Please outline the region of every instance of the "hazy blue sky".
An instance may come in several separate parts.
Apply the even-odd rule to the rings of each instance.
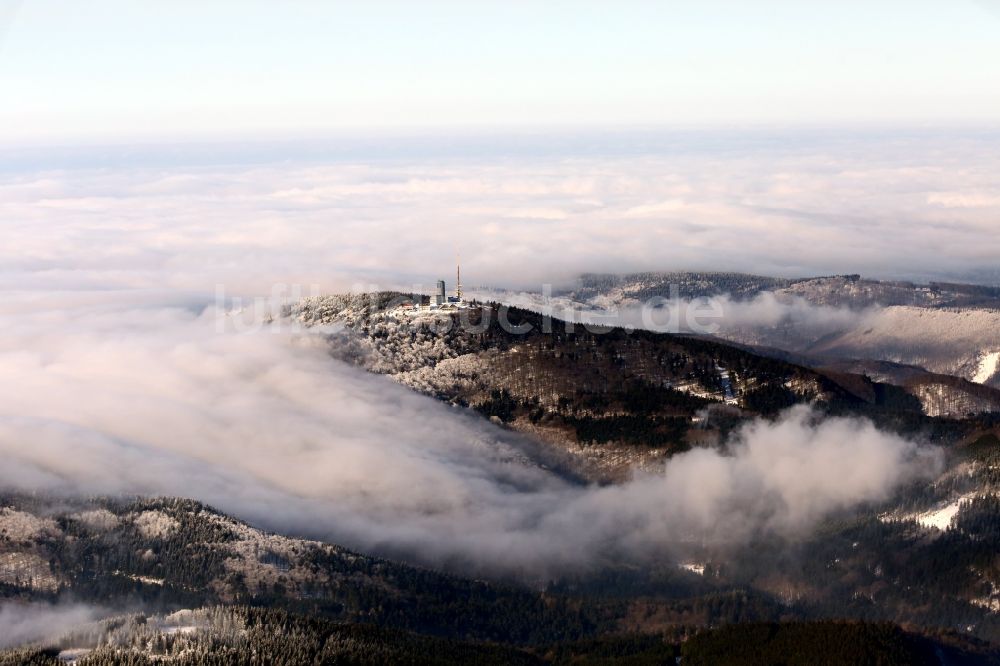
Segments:
[[[0,0],[0,141],[159,136],[371,127],[441,126],[816,123],[984,123],[1000,117],[1000,5],[994,0],[843,2],[741,1],[658,2],[631,0],[599,2],[455,1],[278,2],[214,0]]]

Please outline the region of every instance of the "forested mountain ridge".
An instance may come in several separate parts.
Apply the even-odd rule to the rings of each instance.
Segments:
[[[644,299],[655,297],[669,298],[675,296],[688,299],[728,294],[736,298],[750,298],[764,291],[770,291],[790,287],[797,280],[731,272],[647,272],[624,274],[583,273],[575,285],[558,291],[558,295],[566,295],[581,301],[588,301],[596,298],[615,299],[629,298]]]
[[[179,499],[49,498],[7,494],[0,497],[0,597],[10,603],[88,603],[103,608],[140,608],[147,614],[171,615],[180,609],[222,604],[266,609],[254,617],[284,621],[279,609],[310,615],[312,622],[348,623],[347,633],[353,623],[371,623],[383,628],[370,638],[376,643],[388,636],[397,648],[415,641],[400,631],[459,640],[532,647],[603,637],[691,633],[706,627],[735,622],[809,618],[809,607],[779,603],[771,591],[754,591],[747,573],[715,565],[711,576],[694,575],[676,567],[657,569],[646,590],[634,595],[624,587],[610,594],[598,590],[625,570],[587,582],[550,585],[544,592],[513,585],[475,581],[359,554],[337,546],[262,532],[195,501]],[[236,609],[201,617],[216,629],[246,624],[248,610]],[[137,628],[118,647],[133,645],[135,636],[158,626],[196,626],[182,616],[157,624],[126,620]],[[445,651],[467,648],[457,644],[437,643]],[[157,640],[163,649],[170,649],[175,640]],[[229,645],[216,634],[215,647]],[[213,618],[231,617],[220,625]]]
[[[751,415],[771,415],[794,404],[815,403],[836,412],[874,414],[890,420],[921,421],[921,405],[916,398],[893,386],[876,383],[858,374],[820,372],[715,340],[619,328],[601,328],[565,322],[532,311],[489,303],[453,312],[413,312],[399,304],[420,296],[383,293],[351,296],[337,295],[307,299],[287,308],[284,315],[309,326],[341,326],[341,331],[329,335],[334,355],[453,404],[471,407],[486,416],[575,453],[593,478],[610,478],[637,464],[653,467],[666,457],[699,444],[717,442],[728,427]]]
[[[339,546],[267,533],[191,500],[167,498],[83,500],[0,494],[0,597],[55,601],[67,598],[112,607],[135,605],[151,611],[225,603],[284,608],[346,621],[374,623],[440,635],[515,642],[527,642],[588,635],[598,623],[596,615],[589,619],[559,597],[544,598],[539,592],[518,586],[471,580],[353,552]]]
[[[583,302],[598,300],[607,303],[621,303],[627,300],[639,301],[656,297],[690,299],[717,296],[729,296],[738,300],[750,299],[764,292],[800,296],[812,304],[861,308],[874,305],[887,306],[910,306],[930,308],[1000,308],[1000,287],[993,286],[934,281],[923,284],[910,281],[869,279],[856,274],[793,278],[780,278],[732,272],[699,272],[669,271],[620,274],[586,273],[580,276],[576,284],[555,292]]]
[[[1000,639],[1000,580],[995,555],[1000,545],[996,524],[1000,442],[993,434],[961,449],[961,459],[931,487],[918,485],[855,517],[834,520],[800,543],[763,542],[738,553],[705,551],[702,564],[678,566],[666,555],[645,568],[623,567],[553,582],[543,592],[514,585],[474,581],[355,553],[335,545],[265,533],[194,501],[175,499],[53,499],[7,494],[0,501],[0,596],[9,601],[57,602],[66,599],[112,608],[127,606],[161,614],[217,603],[285,610],[347,623],[370,623],[393,629],[367,637],[382,650],[417,643],[394,629],[464,641],[488,641],[529,648],[535,657],[548,655],[538,647],[567,641],[598,640],[602,643],[567,650],[602,651],[620,635],[677,636],[728,623],[844,618],[898,622],[934,633],[937,627],[994,640]],[[440,643],[439,649],[464,655],[469,646]],[[952,516],[950,527],[936,516]]]
[[[404,632],[468,642],[536,646],[624,633],[645,632],[642,618],[633,618],[633,605],[624,599],[589,596],[464,578],[356,553],[338,546],[266,533],[190,499],[167,498],[152,499],[43,497],[7,493],[0,496],[0,600],[8,604],[88,604],[103,609],[140,608],[147,614],[171,615],[176,611],[220,604],[266,609],[265,618],[280,610],[309,615],[309,622],[355,625],[359,623],[377,625],[381,630],[357,629],[375,644],[390,640],[372,654],[418,641]],[[773,620],[781,617],[779,606],[765,595],[744,591],[717,591],[690,577],[673,587],[674,597],[648,599],[647,606],[678,617],[677,623],[692,629],[748,619]],[[440,642],[430,643],[451,654],[463,646]],[[156,639],[141,630],[122,638],[127,648],[136,636]],[[15,653],[10,662],[0,652],[0,663],[20,663],[27,653]],[[33,663],[51,663],[45,654],[32,654]],[[125,620],[140,629],[144,621]],[[224,650],[220,657],[237,658]],[[134,663],[145,663],[139,654]]]
[[[1000,389],[1000,287],[940,282],[919,283],[868,279],[853,275],[790,279],[728,273],[673,272],[620,275],[582,275],[575,285],[554,293],[558,306],[602,313],[624,313],[627,321],[638,311],[662,303],[675,308],[692,299],[710,299],[724,311],[715,335],[724,340],[813,359],[809,366],[849,360],[879,361],[918,366],[935,374],[951,375]],[[952,399],[986,411],[1000,411],[997,399],[985,404],[960,389],[941,388]],[[928,414],[938,411],[940,406],[930,399]],[[538,300],[540,295],[520,295],[521,300]],[[914,392],[923,402],[926,395]]]

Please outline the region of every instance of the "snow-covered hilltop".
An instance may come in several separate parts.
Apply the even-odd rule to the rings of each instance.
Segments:
[[[410,296],[384,293],[368,295],[336,295],[306,299],[289,307],[284,314],[296,322],[326,331],[335,356],[452,404],[472,408],[492,420],[552,444],[557,451],[569,452],[578,472],[589,478],[614,478],[635,466],[654,467],[675,452],[716,441],[727,424],[759,414],[772,414],[792,404],[814,402],[849,411],[905,410],[911,418],[921,418],[921,405],[914,391],[904,400],[858,374],[819,372],[730,345],[697,338],[638,330],[603,329],[568,323],[528,310],[478,302],[459,312],[412,312]]]

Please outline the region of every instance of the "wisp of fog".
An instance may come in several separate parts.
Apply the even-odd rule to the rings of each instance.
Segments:
[[[82,604],[71,604],[23,603],[12,601],[0,602],[0,649],[16,646],[31,642],[47,640],[57,637],[64,632],[107,615],[109,611]]]

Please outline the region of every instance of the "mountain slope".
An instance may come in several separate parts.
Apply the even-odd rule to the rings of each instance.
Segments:
[[[556,292],[582,302],[621,304],[629,300],[644,300],[655,297],[688,299],[727,295],[737,300],[748,300],[764,292],[787,296],[798,296],[813,304],[861,309],[871,306],[911,306],[927,308],[959,308],[1000,309],[1000,287],[940,282],[921,284],[904,281],[886,281],[862,278],[858,275],[843,275],[803,278],[780,278],[729,272],[650,272],[619,275],[586,273],[582,275],[574,287]]]
[[[784,279],[726,273],[647,273],[618,276],[583,275],[575,288],[559,293],[561,306],[575,303],[579,308],[626,312],[626,316],[656,299],[718,298],[724,313],[716,337],[752,347],[777,349],[822,364],[845,360],[885,361],[917,366],[938,374],[945,374],[1000,388],[1000,287],[943,283],[918,284],[864,279],[857,275],[796,279]]]
[[[338,546],[266,533],[188,499],[89,500],[45,499],[16,495],[0,495],[0,596],[52,601],[67,598],[110,606],[133,604],[151,610],[219,604],[248,604],[300,611],[345,621],[370,622],[438,635],[525,642],[588,634],[596,621],[567,608],[561,598],[545,599],[537,592],[517,586],[473,581],[356,553]]]
[[[936,373],[952,375],[971,380],[976,378],[987,384],[997,372],[996,364],[984,369],[982,362],[1000,349],[1000,310],[968,309],[933,309],[897,306],[880,309],[866,316],[854,327],[796,350],[818,356],[846,358],[870,358],[919,366]]]
[[[308,326],[341,327],[330,338],[334,355],[453,404],[472,407],[491,419],[539,437],[577,456],[589,477],[612,478],[634,465],[654,466],[673,453],[701,444],[718,442],[721,430],[752,414],[771,414],[801,402],[818,402],[840,410],[902,412],[919,418],[920,405],[860,377],[835,376],[767,357],[714,340],[618,328],[602,329],[550,319],[529,310],[486,304],[455,312],[415,312],[398,304],[409,297],[385,293],[365,296],[331,296],[308,299],[288,308],[285,315]]]
[[[5,495],[0,501],[0,599],[51,603],[69,599],[112,608],[130,607],[161,615],[208,605],[231,604],[279,609],[350,623],[365,623],[465,641],[491,641],[524,646],[623,634],[686,631],[733,622],[849,618],[891,621],[924,628],[942,627],[1000,641],[1000,569],[996,568],[1000,443],[993,431],[954,451],[948,470],[931,484],[916,484],[881,504],[832,518],[816,532],[790,542],[773,538],[739,549],[706,547],[681,564],[666,551],[639,568],[627,563],[553,582],[542,592],[514,585],[473,581],[355,553],[334,545],[265,533],[193,501],[173,499],[127,500],[78,500]]]

